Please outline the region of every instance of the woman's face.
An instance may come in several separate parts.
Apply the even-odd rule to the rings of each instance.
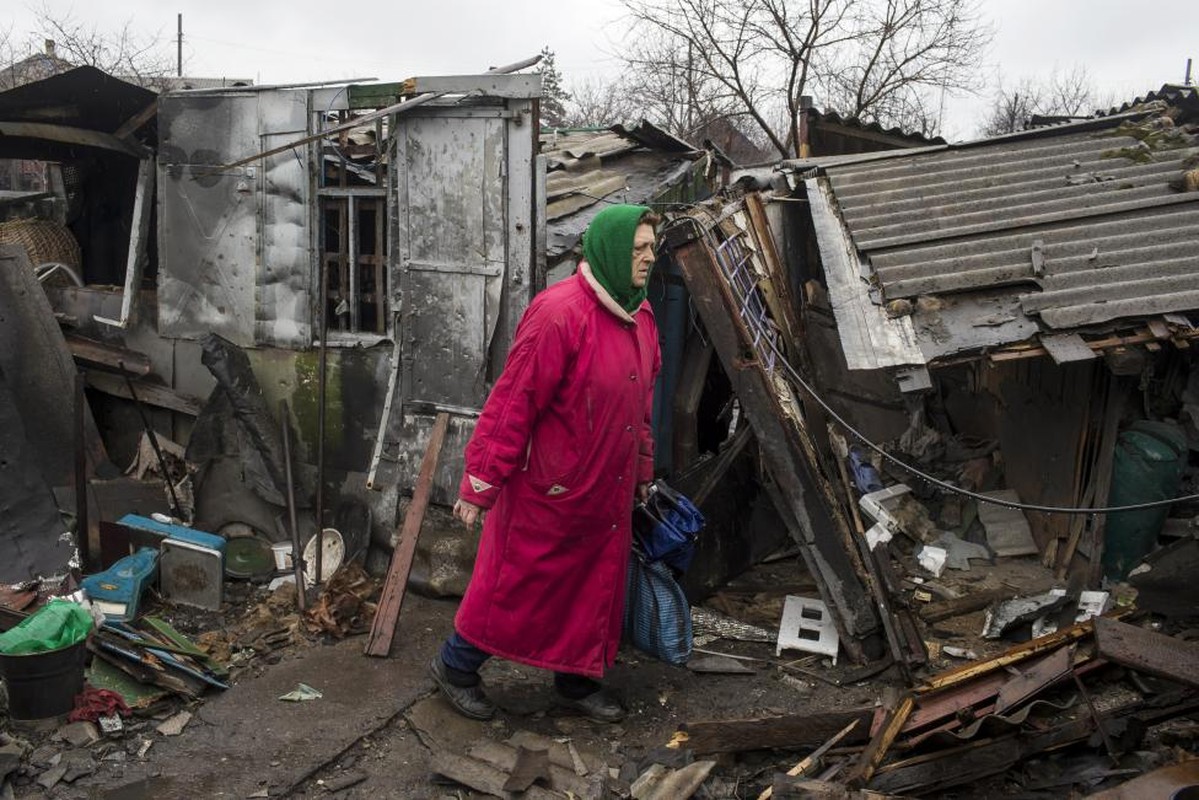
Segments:
[[[639,224],[636,229],[633,242],[632,261],[632,286],[637,289],[643,288],[648,281],[649,273],[655,259],[654,247],[656,236],[653,227],[648,224]]]

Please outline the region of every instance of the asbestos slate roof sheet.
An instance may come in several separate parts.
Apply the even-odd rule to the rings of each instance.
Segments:
[[[893,157],[827,166],[825,172],[851,241],[872,269],[883,300],[1018,288],[1023,312],[1051,328],[1073,328],[1125,318],[1199,309],[1199,192],[1176,189],[1184,171],[1199,167],[1199,137],[1154,115],[1059,126],[1023,135],[917,152],[898,151]]]
[[[540,139],[541,154],[546,160],[546,190],[547,254],[551,264],[569,254],[594,216],[609,202],[643,203],[652,199],[665,189],[686,179],[692,171],[697,152],[693,147],[646,122],[634,127],[616,126],[606,130],[560,130],[543,132]]]

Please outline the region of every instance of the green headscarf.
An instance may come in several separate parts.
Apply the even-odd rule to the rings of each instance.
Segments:
[[[641,218],[650,209],[644,206],[621,204],[608,206],[596,215],[583,235],[583,253],[595,279],[622,308],[630,313],[634,312],[647,297],[647,287],[635,288],[632,283],[632,263],[633,245],[636,229]]]

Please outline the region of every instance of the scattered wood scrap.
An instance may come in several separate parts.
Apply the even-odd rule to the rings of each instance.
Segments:
[[[959,598],[931,603],[921,609],[919,615],[924,622],[931,624],[984,609],[993,603],[1013,598],[1017,595],[1016,591],[1007,587],[971,593]]]
[[[659,764],[653,764],[632,783],[630,791],[633,800],[687,800],[698,790],[717,763],[709,760],[695,762],[677,769],[672,769]]]

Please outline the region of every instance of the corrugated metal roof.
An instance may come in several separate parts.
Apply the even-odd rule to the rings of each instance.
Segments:
[[[1199,163],[1199,137],[1150,117],[1139,121],[1111,120],[1106,130],[1079,130],[1068,125],[1018,139],[1004,139],[827,168],[826,173],[853,243],[869,261],[885,300],[1024,284],[1031,290],[1023,299],[1023,310],[1055,328],[1081,326],[1115,319],[1199,308],[1199,192],[1183,192],[1171,187],[1171,181]]]

